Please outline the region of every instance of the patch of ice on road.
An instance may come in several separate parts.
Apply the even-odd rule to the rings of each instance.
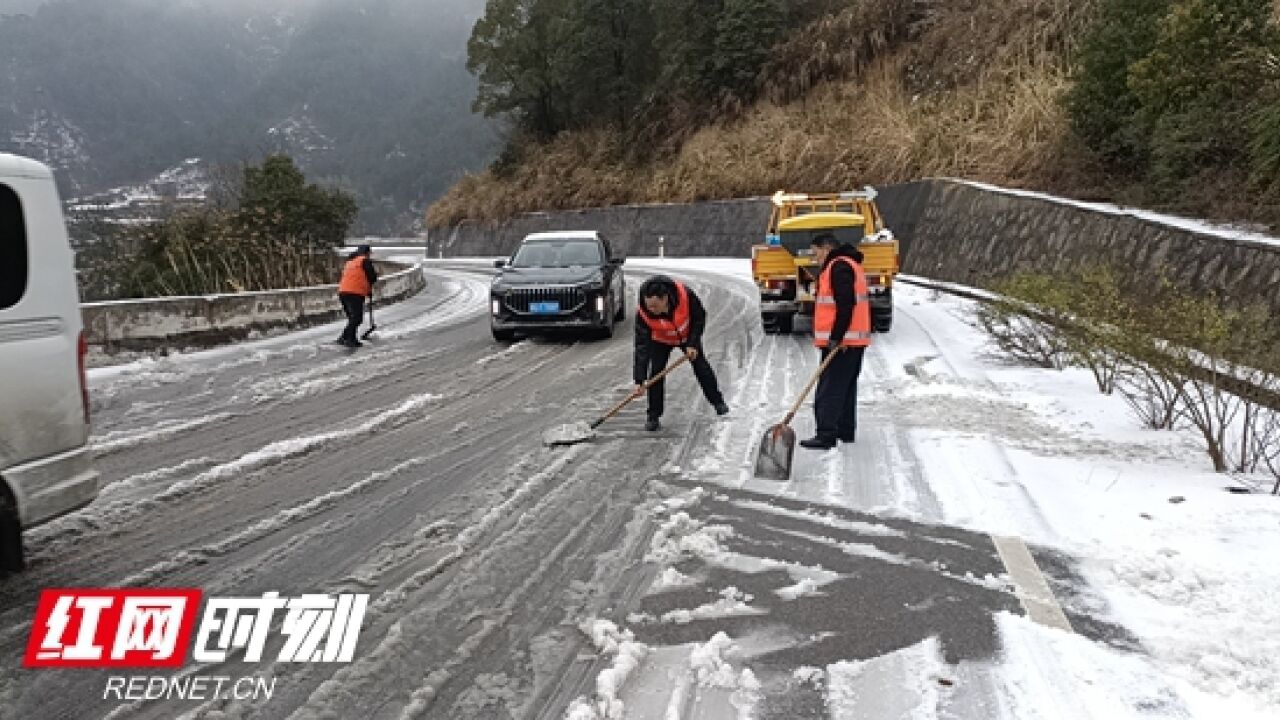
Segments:
[[[700,503],[702,499],[706,497],[708,493],[703,487],[699,486],[677,496],[665,499],[659,504],[658,512],[669,512],[679,510],[686,510]]]
[[[750,668],[744,668],[739,677],[737,690],[731,698],[731,704],[738,710],[738,720],[753,720],[755,716],[755,708],[764,697],[762,685]]]
[[[514,344],[501,351],[479,358],[474,363],[479,366],[485,366],[495,362],[502,361],[531,349],[534,345],[531,341],[525,340]]]
[[[653,593],[696,586],[700,581],[696,578],[686,575],[673,567],[668,567],[658,574],[650,588],[650,592]]]
[[[62,517],[35,530],[30,537],[42,541],[68,534],[68,529],[83,525],[85,520],[100,526],[117,526],[150,510],[158,503],[176,500],[228,479],[245,475],[305,455],[332,444],[350,442],[419,418],[425,408],[444,396],[424,393],[410,396],[396,406],[376,413],[353,427],[274,442],[232,460],[218,464],[190,478],[173,483],[157,494],[145,500],[122,500],[104,504],[95,503],[80,511]]]
[[[588,441],[595,437],[596,433],[589,424],[583,421],[561,425],[545,430],[542,437],[543,444],[550,446],[561,445],[568,445]]]
[[[282,509],[255,522],[247,527],[206,545],[185,549],[159,562],[140,570],[121,582],[121,586],[147,586],[169,573],[177,572],[187,567],[204,564],[212,558],[220,557],[260,539],[281,531],[296,523],[313,517],[333,507],[343,500],[357,495],[406,471],[425,464],[426,458],[415,458],[401,463],[389,469],[375,472],[355,483],[318,496],[300,504]]]
[[[221,480],[255,471],[274,464],[304,455],[338,441],[349,441],[391,428],[410,419],[414,419],[427,407],[444,397],[438,394],[424,393],[410,396],[397,406],[378,413],[352,428],[277,441],[203,473],[188,481],[177,483],[156,498],[162,500],[180,496]]]
[[[943,697],[938,679],[946,676],[946,666],[941,657],[941,644],[935,636],[912,646],[873,659],[833,663],[826,668],[827,691],[826,700],[830,720],[861,720],[866,717],[881,720],[937,720]]]
[[[676,609],[663,614],[659,620],[664,623],[679,624],[688,624],[698,620],[704,620],[767,614],[764,610],[749,605],[754,596],[740,592],[734,585],[721,590],[719,600],[690,609]]]
[[[716,633],[708,642],[694,646],[690,654],[690,668],[699,686],[728,689],[738,688],[739,674],[724,656],[737,648],[731,638],[722,631]]]
[[[201,471],[217,464],[215,459],[207,457],[188,459],[175,466],[165,467],[129,476],[118,481],[110,482],[100,488],[98,497],[100,501],[136,488],[145,489],[149,486],[159,484],[188,473]]]
[[[645,561],[668,565],[690,557],[709,559],[722,555],[725,551],[721,542],[733,535],[733,529],[726,525],[706,525],[702,522],[691,517],[686,512],[680,511],[675,513],[658,527],[653,537]]]
[[[730,691],[729,704],[735,708],[738,720],[750,720],[755,716],[754,709],[763,698],[762,686],[750,668],[736,669],[727,657],[738,652],[736,644],[725,632],[717,632],[708,642],[695,645],[689,655],[689,670],[699,688]]]
[[[141,445],[167,440],[184,433],[232,418],[232,413],[221,412],[195,418],[166,420],[145,428],[123,431],[118,431],[91,438],[90,442],[95,457],[101,457]]]
[[[788,601],[793,601],[801,597],[817,596],[822,594],[818,589],[818,583],[810,578],[804,578],[794,585],[781,588],[774,591],[777,595]]]
[[[625,706],[619,695],[625,681],[640,665],[648,651],[645,645],[635,641],[634,634],[629,630],[621,629],[609,620],[593,619],[582,622],[579,627],[591,640],[598,652],[613,658],[611,666],[597,675],[595,696],[591,699],[579,698],[572,703],[565,714],[565,720],[622,720],[625,716]]]
[[[820,690],[825,682],[826,674],[823,669],[811,666],[802,666],[793,670],[792,676],[795,681],[802,685],[809,685]]]
[[[905,532],[885,525],[847,519],[831,513],[812,510],[795,510],[755,500],[734,500],[732,504],[742,508],[825,525],[837,529],[868,535],[888,537],[906,537]]]

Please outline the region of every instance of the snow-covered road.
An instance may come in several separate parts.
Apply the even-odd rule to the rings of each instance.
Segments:
[[[334,325],[229,348],[93,371],[95,443],[106,488],[93,506],[28,534],[32,570],[0,585],[0,718],[631,718],[1265,718],[1278,704],[1275,596],[1280,573],[1254,563],[1280,538],[1280,512],[1266,498],[1223,494],[1184,436],[1129,430],[1120,400],[1092,397],[1086,376],[1005,367],[985,356],[965,302],[900,286],[894,332],[876,339],[862,380],[859,443],[823,455],[804,452],[787,484],[752,478],[755,445],[815,368],[815,353],[803,336],[764,336],[745,261],[634,261],[628,262],[629,286],[659,269],[685,278],[713,313],[706,346],[734,412],[716,419],[687,372],[670,382],[663,432],[644,433],[638,406],[605,425],[595,442],[563,449],[541,446],[545,427],[596,415],[630,387],[630,318],[611,341],[538,340],[495,346],[485,321],[488,269],[479,262],[431,262],[425,294],[380,313],[376,340],[354,355],[331,344]],[[273,701],[103,702],[104,673],[19,669],[40,588],[117,585],[203,588],[207,596],[365,592],[372,597],[355,661],[347,665],[226,664],[186,672],[277,677]],[[1051,612],[1026,616],[1038,604],[1057,610],[1071,630],[1054,629]],[[807,410],[796,421],[801,436],[813,428]]]

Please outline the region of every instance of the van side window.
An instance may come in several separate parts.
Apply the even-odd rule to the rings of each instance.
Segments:
[[[0,310],[6,309],[17,304],[23,298],[28,282],[28,254],[26,230],[21,203],[16,193],[7,186],[0,184]]]

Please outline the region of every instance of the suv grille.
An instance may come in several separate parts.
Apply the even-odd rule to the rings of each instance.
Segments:
[[[519,313],[530,313],[530,304],[541,302],[558,302],[562,313],[571,313],[582,307],[586,301],[585,293],[581,288],[575,287],[553,287],[519,288],[508,290],[505,295],[505,304],[512,310]]]

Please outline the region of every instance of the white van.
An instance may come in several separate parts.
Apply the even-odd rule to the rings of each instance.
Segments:
[[[89,444],[89,407],[84,363],[87,347],[82,328],[74,264],[52,171],[38,162],[0,153],[0,575],[23,569],[21,531],[76,509],[92,501],[98,492],[98,477],[92,467]]]

